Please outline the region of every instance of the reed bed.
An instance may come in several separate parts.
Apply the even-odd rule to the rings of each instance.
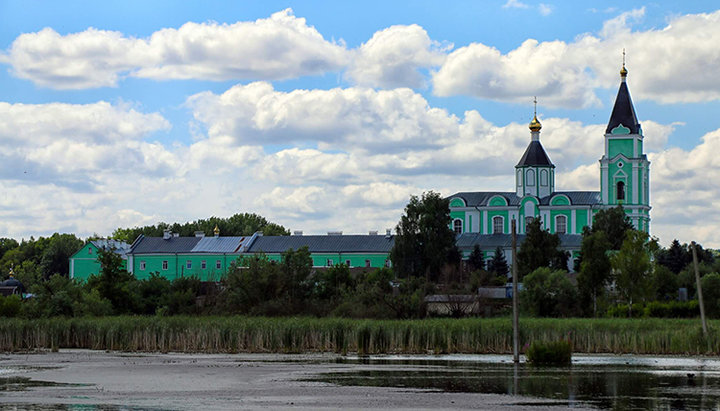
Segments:
[[[121,317],[26,319],[3,319],[0,323],[0,351],[21,351],[41,349],[76,348],[107,350],[160,352],[209,352],[216,353],[261,352],[284,353],[327,352],[369,354],[394,353],[510,353],[512,349],[512,331],[510,318],[474,319],[367,320],[295,317],[275,318],[232,316],[228,317],[151,317],[121,316]],[[673,354],[720,354],[720,340],[716,331],[720,326],[720,321],[711,321],[709,337],[703,337],[698,320],[672,319],[555,319],[527,318],[520,321],[520,346],[528,345],[533,341],[556,341],[562,339],[571,341],[574,352],[596,353]]]

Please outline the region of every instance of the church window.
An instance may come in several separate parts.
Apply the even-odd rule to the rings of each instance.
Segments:
[[[532,222],[534,219],[534,217],[530,216],[526,216],[525,219],[525,232],[527,232],[528,227]]]
[[[517,186],[520,187],[522,186],[522,172],[521,170],[517,170],[516,176],[517,182]]]
[[[140,261],[140,270],[145,270],[146,268],[146,262],[144,261]]]
[[[526,185],[530,186],[534,186],[535,182],[535,174],[534,170],[530,169],[529,169],[526,174]]]
[[[186,263],[186,269],[192,269],[192,264],[191,260],[187,260]]]
[[[541,170],[540,175],[540,182],[542,186],[547,186],[548,184],[548,171],[546,170]]]
[[[331,267],[334,265],[333,260],[331,259],[327,259],[326,264],[326,266]]]
[[[201,269],[206,269],[207,265],[206,260],[202,260],[201,263]]]
[[[462,224],[462,220],[458,219],[455,219],[453,222],[453,229],[456,234],[462,234],[463,230]]]
[[[556,224],[556,234],[566,234],[567,230],[567,217],[564,215],[558,215],[555,222]]]
[[[163,260],[162,263],[162,270],[167,270],[168,268],[168,260]]]
[[[624,200],[625,198],[625,184],[623,181],[619,181],[616,185],[616,199],[619,200]]]
[[[492,222],[493,220],[493,234],[500,234],[504,232],[504,224],[503,217],[499,216],[494,216]]]
[[[216,260],[216,269],[221,269],[222,267],[222,265],[221,260]]]

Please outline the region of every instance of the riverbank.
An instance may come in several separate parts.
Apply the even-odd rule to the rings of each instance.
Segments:
[[[321,352],[371,354],[393,353],[422,354],[460,353],[479,354],[512,352],[512,331],[510,318],[425,319],[421,320],[359,320],[335,318],[273,318],[236,316],[228,317],[139,317],[122,316],[92,318],[6,319],[0,322],[0,352],[62,349],[69,348],[150,352],[252,353],[257,352],[288,353]],[[559,319],[525,318],[520,320],[520,345],[524,346],[535,340],[551,341],[569,338],[576,353],[622,353],[668,355],[715,355],[720,353],[720,338],[715,330],[720,329],[720,321],[710,321],[710,336],[703,337],[698,319]]]

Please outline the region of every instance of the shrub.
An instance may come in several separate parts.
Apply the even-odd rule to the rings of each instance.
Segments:
[[[17,316],[20,311],[21,307],[21,299],[19,295],[11,295],[7,297],[0,296],[0,317],[13,317]]]
[[[576,312],[577,302],[577,292],[575,288],[567,277],[566,273],[561,271],[553,271],[549,268],[545,267],[541,267],[526,276],[523,281],[525,290],[520,293],[521,302],[526,309],[536,316],[542,316],[565,317],[570,316]]]
[[[553,342],[535,341],[534,340],[526,352],[527,361],[532,364],[539,365],[568,365],[571,363],[572,347],[569,341],[563,340]]]
[[[677,301],[663,302],[655,301],[650,303],[644,308],[644,317],[671,318],[692,318],[699,315],[699,305],[697,300],[690,300],[692,301],[682,302]]]

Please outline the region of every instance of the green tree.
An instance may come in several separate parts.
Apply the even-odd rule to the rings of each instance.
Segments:
[[[701,278],[701,283],[703,295],[703,301],[705,306],[705,310],[708,316],[717,318],[720,314],[720,274],[716,273],[712,273]]]
[[[651,257],[657,249],[657,244],[656,240],[649,240],[648,234],[644,232],[635,230],[628,230],[626,234],[625,238],[619,251],[611,257],[611,266],[617,272],[616,277],[616,282],[618,290],[628,302],[629,316],[632,317],[632,305],[634,300],[641,299],[645,299],[652,294],[651,263]]]
[[[135,305],[134,297],[137,296],[130,290],[134,287],[135,278],[122,267],[122,258],[112,250],[99,249],[97,258],[100,265],[100,272],[98,276],[91,276],[88,280],[88,287],[91,289],[97,289],[101,297],[110,301],[116,314],[124,314],[132,312]]]
[[[619,250],[622,246],[626,232],[633,229],[633,225],[622,206],[618,205],[617,207],[601,210],[596,213],[593,218],[593,222],[591,230],[593,233],[599,231],[605,231],[612,250]]]
[[[581,296],[584,296],[592,302],[592,313],[595,318],[597,315],[597,299],[604,294],[606,287],[611,282],[611,268],[610,259],[608,255],[610,244],[604,231],[598,231],[593,233],[589,232],[584,233],[581,248],[582,261],[580,265],[580,271],[577,277],[578,288]]]
[[[437,280],[443,266],[449,263],[457,253],[455,242],[455,234],[450,227],[449,201],[443,198],[437,193],[430,191],[423,194],[421,198],[412,196],[399,223],[396,228],[397,233],[390,257],[396,274],[400,277],[424,277],[431,281]]]
[[[498,246],[495,251],[493,257],[488,261],[487,266],[487,271],[494,273],[495,276],[502,276],[507,278],[509,271],[509,267],[502,248]]]
[[[523,282],[524,289],[520,294],[520,300],[524,307],[535,316],[546,317],[567,317],[576,314],[577,295],[577,291],[568,278],[566,272],[561,270],[552,270],[548,267],[541,267],[526,276]]]
[[[6,252],[12,249],[19,247],[19,243],[15,240],[11,238],[0,238],[0,258],[2,258]]]
[[[678,295],[678,276],[666,266],[655,263],[653,271],[653,282],[655,293],[655,299],[658,300],[665,301],[674,300]]]
[[[78,238],[73,234],[62,234],[54,233],[48,240],[48,244],[44,249],[40,258],[40,266],[46,278],[53,274],[59,274],[63,276],[68,276],[69,272],[69,258],[83,246],[83,241]]]
[[[693,260],[686,243],[683,247],[678,240],[675,238],[668,249],[661,249],[657,254],[657,263],[666,267],[675,274],[678,274]]]
[[[478,244],[475,244],[471,253],[468,258],[467,264],[468,262],[469,267],[472,271],[483,270],[485,269],[485,263],[483,254]]]
[[[525,238],[517,254],[518,274],[520,279],[536,269],[542,267],[551,267],[557,270],[563,270],[567,271],[567,253],[559,249],[560,245],[560,240],[558,234],[552,234],[547,230],[543,230],[540,218],[535,218],[527,225]]]

